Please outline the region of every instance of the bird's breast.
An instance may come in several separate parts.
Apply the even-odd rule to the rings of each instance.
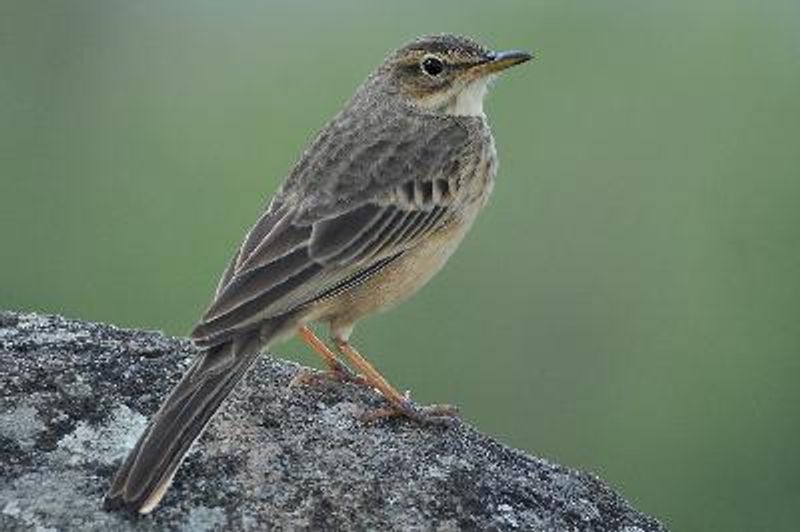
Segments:
[[[469,224],[488,200],[493,189],[497,168],[497,156],[494,139],[488,126],[484,121],[478,131],[474,132],[470,150],[462,169],[457,178],[462,214]]]

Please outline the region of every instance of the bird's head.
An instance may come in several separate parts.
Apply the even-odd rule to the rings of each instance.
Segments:
[[[515,50],[499,52],[493,51],[466,37],[447,34],[422,37],[393,52],[375,73],[377,80],[388,90],[406,103],[424,112],[442,115],[452,115],[483,116],[483,100],[489,84],[498,73],[510,67],[527,61],[533,57],[530,53]]]

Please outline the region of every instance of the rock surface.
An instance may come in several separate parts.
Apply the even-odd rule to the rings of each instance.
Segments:
[[[616,530],[629,532],[665,530],[657,521],[636,511],[599,479],[510,449],[462,423],[422,427],[398,419],[365,426],[354,416],[381,403],[371,392],[352,385],[287,388],[300,366],[263,356],[219,414],[184,463],[162,505],[148,518],[103,512],[100,500],[116,467],[195,352],[188,342],[159,334],[49,316],[0,312],[0,530],[260,530],[264,529],[353,530]]]

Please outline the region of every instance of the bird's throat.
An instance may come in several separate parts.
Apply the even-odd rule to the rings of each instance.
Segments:
[[[445,113],[456,116],[473,116],[484,117],[483,102],[488,89],[489,78],[480,78],[472,82],[453,97]]]

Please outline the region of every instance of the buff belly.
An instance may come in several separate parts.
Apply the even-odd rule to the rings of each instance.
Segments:
[[[461,223],[448,226],[432,235],[359,285],[330,299],[317,303],[306,316],[304,321],[319,321],[329,323],[333,337],[347,340],[356,321],[368,314],[386,310],[410,297],[430,280],[444,265],[462,240],[470,224]]]

